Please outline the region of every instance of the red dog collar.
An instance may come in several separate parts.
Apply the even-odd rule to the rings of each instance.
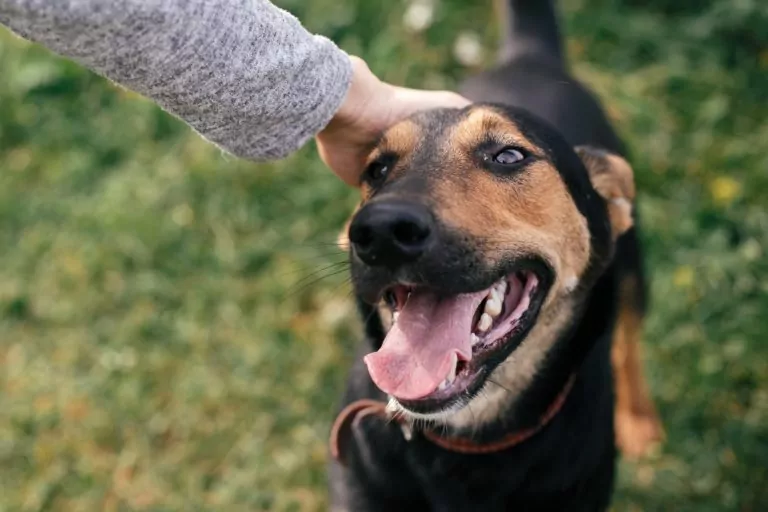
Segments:
[[[486,454],[500,452],[511,448],[525,441],[535,435],[551,421],[561,409],[575,381],[575,373],[568,380],[564,387],[542,416],[537,424],[529,428],[518,431],[510,432],[497,441],[485,443],[477,442],[469,438],[452,436],[448,437],[427,429],[421,432],[425,438],[434,444],[446,450],[463,454]],[[346,464],[344,449],[345,441],[349,439],[353,429],[365,418],[369,416],[376,416],[387,422],[392,421],[397,422],[403,429],[405,439],[410,440],[411,434],[409,422],[401,417],[394,417],[388,410],[385,402],[369,399],[361,399],[350,404],[343,409],[337,417],[331,430],[330,443],[331,455],[342,464]]]

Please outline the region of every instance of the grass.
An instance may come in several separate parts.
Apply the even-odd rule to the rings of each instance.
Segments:
[[[325,439],[359,329],[343,274],[329,276],[343,258],[331,245],[356,197],[325,170],[310,147],[282,162],[258,165],[227,157],[150,103],[34,46],[2,33],[0,42],[0,366],[0,511],[325,510]],[[633,152],[652,284],[652,311],[645,333],[648,374],[668,431],[668,442],[657,455],[638,463],[623,462],[614,510],[756,511],[768,509],[768,125],[768,8],[758,1],[574,0],[562,2],[574,72],[597,90]],[[451,87],[470,70],[457,63],[452,47],[461,32],[477,38],[491,61],[496,36],[490,2],[440,1],[433,24],[423,33],[410,33],[402,22],[404,2],[384,0],[282,0],[312,30],[329,35],[345,49],[365,57],[376,72],[392,82],[425,87]]]

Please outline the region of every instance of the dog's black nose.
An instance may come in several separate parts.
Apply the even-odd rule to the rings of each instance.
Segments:
[[[433,217],[426,207],[415,203],[399,201],[382,201],[366,205],[356,215],[349,229],[349,239],[358,255],[367,265],[396,267],[418,259],[428,246],[433,229]]]

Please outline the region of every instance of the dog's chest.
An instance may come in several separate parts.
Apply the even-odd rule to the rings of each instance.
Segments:
[[[531,487],[527,481],[532,475],[531,468],[524,464],[515,463],[515,450],[490,456],[457,456],[453,454],[447,455],[437,452],[429,447],[416,445],[409,454],[409,465],[432,511],[458,512],[484,510],[489,512],[515,510],[539,510],[539,507],[518,508],[528,501],[525,496]],[[528,455],[518,453],[518,461],[528,459]],[[549,489],[549,497],[557,494],[555,489]]]

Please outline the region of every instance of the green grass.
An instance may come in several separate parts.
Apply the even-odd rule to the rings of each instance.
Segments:
[[[325,506],[325,441],[359,329],[342,273],[314,283],[300,279],[343,259],[330,245],[356,198],[323,168],[311,146],[281,163],[255,165],[225,156],[146,101],[6,33],[0,35],[0,490],[0,511],[324,510]],[[598,91],[631,149],[639,187],[652,287],[652,310],[646,331],[646,366],[668,433],[668,442],[656,456],[637,464],[622,463],[615,510],[750,511],[768,510],[768,73],[768,7],[759,1],[578,0],[563,2],[574,72]],[[423,34],[408,34],[402,22],[403,2],[387,0],[283,0],[311,29],[329,35],[347,50],[363,56],[384,79],[413,86],[450,87],[469,71],[457,63],[451,50],[459,32],[477,33],[491,61],[496,36],[490,2],[441,1],[434,24]]]

